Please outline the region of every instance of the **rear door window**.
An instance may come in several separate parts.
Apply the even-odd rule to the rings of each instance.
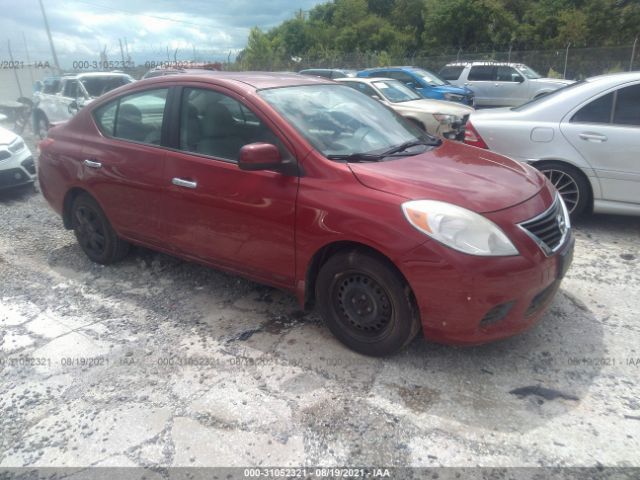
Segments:
[[[574,123],[602,123],[607,124],[611,122],[611,115],[613,104],[614,92],[612,92],[592,101],[583,107],[572,117],[571,122]]]
[[[640,84],[623,88],[617,91],[617,95],[613,120],[613,123],[617,125],[625,125],[640,126]]]
[[[93,112],[93,116],[99,129],[104,135],[121,139],[154,145],[160,145],[168,88],[162,88],[127,95],[99,107]]]

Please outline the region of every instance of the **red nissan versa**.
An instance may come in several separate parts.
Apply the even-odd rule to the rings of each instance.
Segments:
[[[41,145],[39,173],[44,195],[92,261],[108,265],[124,257],[130,244],[137,244],[202,263],[294,292],[305,308],[316,304],[334,336],[356,351],[371,355],[390,355],[408,344],[420,329],[429,340],[457,344],[477,344],[514,335],[535,323],[550,303],[572,259],[573,240],[566,208],[552,185],[534,169],[488,151],[458,143],[434,139],[376,101],[344,85],[319,78],[289,74],[210,72],[193,72],[145,80],[112,91],[79,112],[70,122],[53,128]]]

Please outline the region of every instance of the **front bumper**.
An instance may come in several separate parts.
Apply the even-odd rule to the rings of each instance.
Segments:
[[[571,233],[565,241],[564,246],[552,257],[540,256],[538,263],[519,256],[490,259],[470,258],[468,263],[455,265],[433,255],[432,242],[427,242],[416,249],[404,259],[401,267],[415,294],[421,316],[424,336],[429,340],[446,344],[473,345],[485,343],[513,336],[531,327],[541,318],[554,298],[563,276],[571,262],[575,239]]]
[[[6,150],[5,154],[0,156],[6,156],[7,153],[11,155],[7,158],[0,159],[0,189],[3,189],[33,183],[36,177],[36,168],[34,159],[28,147],[24,146],[20,151],[13,153],[4,147],[0,147],[0,154]]]
[[[519,250],[519,255],[502,257],[483,257],[463,254],[432,240],[427,241],[397,260],[397,264],[410,285],[418,306],[424,334],[427,339],[441,343],[465,345],[481,344],[513,336],[527,329],[537,322],[551,303],[572,260],[575,241],[571,229],[567,230],[560,245],[552,252],[545,252],[520,225],[551,209],[557,196],[551,189],[543,189],[540,193],[526,201],[511,208],[485,215],[503,230]]]

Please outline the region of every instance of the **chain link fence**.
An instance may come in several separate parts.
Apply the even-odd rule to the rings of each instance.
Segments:
[[[508,50],[479,52],[462,50],[432,55],[392,56],[384,52],[354,52],[346,54],[332,53],[309,55],[287,60],[268,60],[248,67],[258,70],[283,71],[296,71],[306,68],[333,68],[356,69],[393,65],[413,65],[422,67],[436,72],[448,63],[459,61],[500,61],[526,64],[544,76],[564,77],[571,79],[579,79],[601,74],[640,69],[639,48],[634,49],[633,45],[590,48],[567,48],[555,50]],[[237,68],[239,65],[232,64],[229,66]]]
[[[415,65],[437,72],[448,63],[459,61],[499,61],[524,63],[545,76],[579,79],[600,74],[640,69],[640,46],[626,45],[622,46],[587,48],[567,48],[555,50],[481,50],[482,46],[470,51],[447,51],[426,55],[392,56],[385,52],[352,52],[345,54],[334,52],[304,55],[296,58],[283,59],[283,55],[249,63],[234,60],[231,52],[222,55],[220,51],[197,49],[186,49],[170,51],[159,49],[132,52],[125,62],[120,62],[117,68],[138,78],[155,65],[176,63],[188,67],[190,62],[212,64],[223,70],[243,70],[288,71],[295,72],[305,68],[334,68],[357,69],[391,65]],[[9,68],[0,69],[0,101],[14,100],[21,96],[31,97],[34,81],[56,73],[55,69],[26,64],[18,70]],[[92,68],[72,68],[79,65],[92,65],[105,59],[97,51],[95,57],[74,59],[64,71],[77,73],[92,71]],[[111,53],[108,60],[120,60],[121,55]]]

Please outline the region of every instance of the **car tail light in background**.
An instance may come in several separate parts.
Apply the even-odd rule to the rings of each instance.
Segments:
[[[484,149],[488,149],[487,145],[479,134],[473,126],[470,120],[466,125],[465,128],[464,143]]]

